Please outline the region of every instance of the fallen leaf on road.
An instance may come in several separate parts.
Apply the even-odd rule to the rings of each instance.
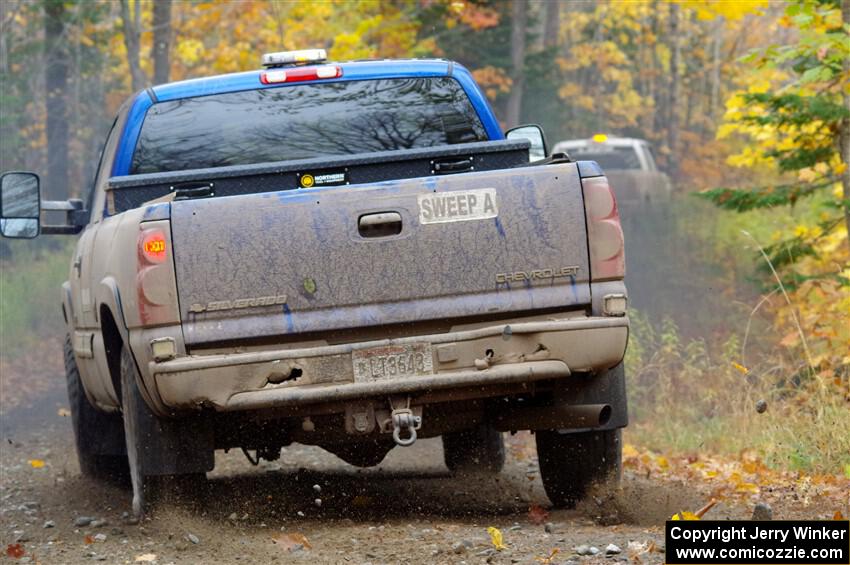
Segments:
[[[6,555],[13,558],[18,559],[25,555],[25,551],[23,547],[20,543],[16,543],[7,545],[6,551]]]
[[[487,528],[487,531],[495,548],[500,551],[508,547],[503,543],[503,538],[502,534],[500,530],[492,526]]]
[[[694,513],[686,511],[681,511],[673,515],[670,519],[675,521],[682,520],[688,521],[701,520],[704,515],[716,505],[718,501],[716,498],[712,498],[708,503]]]
[[[31,466],[33,468],[42,468],[45,466],[45,462],[43,460],[37,459],[30,459],[32,460],[28,460],[28,462]]]
[[[156,561],[157,557],[155,554],[140,554],[135,557],[135,562],[152,562]]]
[[[295,532],[297,533],[281,533],[272,537],[272,541],[282,549],[288,552],[291,552],[299,548],[310,550],[312,546],[307,538],[303,534]]]
[[[550,554],[546,557],[535,557],[535,560],[546,565],[552,564],[554,558],[560,551],[560,549],[556,547],[551,550]]]
[[[759,492],[759,487],[753,483],[745,482],[738,482],[735,488],[736,492],[758,494]]]
[[[715,506],[718,502],[717,498],[712,498],[708,503],[701,508],[695,513],[697,517],[701,519],[705,514]]]
[[[61,417],[67,417],[71,416],[71,412],[67,409],[65,408],[59,408],[57,412],[57,415]]]
[[[84,538],[84,543],[87,544],[92,544],[94,543],[94,539],[89,535],[86,535]]]
[[[547,521],[549,514],[542,506],[536,504],[532,504],[528,512],[528,517],[530,522],[536,525],[541,525]]]

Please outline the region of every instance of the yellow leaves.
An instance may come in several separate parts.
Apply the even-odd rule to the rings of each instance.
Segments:
[[[479,31],[485,29],[497,26],[500,19],[499,12],[492,8],[480,5],[470,2],[453,2],[451,5],[451,11],[458,16],[459,20],[475,31]]]
[[[535,560],[545,565],[554,563],[554,559],[560,552],[560,548],[555,547],[551,550],[548,556],[539,557],[535,557]]]
[[[194,39],[180,39],[175,48],[175,54],[180,61],[184,64],[190,66],[198,62],[204,54],[204,45],[200,40]]]
[[[622,457],[624,460],[629,459],[636,458],[640,455],[638,451],[633,444],[627,443],[623,445],[622,452]]]
[[[715,506],[718,502],[717,498],[712,498],[708,503],[694,513],[685,511],[681,511],[671,517],[671,520],[675,521],[679,521],[683,520],[688,521],[694,521],[701,520],[704,515]]]
[[[489,100],[495,100],[499,94],[505,94],[509,92],[513,82],[512,80],[503,69],[492,66],[488,66],[472,71],[472,74],[478,84],[484,91]]]
[[[746,367],[738,363],[733,361],[731,364],[734,368],[740,372],[745,375],[749,373],[749,369]]]
[[[758,486],[752,483],[746,482],[740,482],[735,485],[736,492],[750,494],[757,494],[761,491]]]
[[[32,459],[27,461],[32,468],[36,469],[39,469],[45,467],[45,463],[43,460],[37,459]]]
[[[503,537],[501,531],[495,527],[487,527],[487,531],[496,550],[500,551],[508,547],[503,543]]]
[[[721,2],[705,0],[678,0],[683,7],[693,9],[696,11],[697,18],[703,21],[709,21],[714,19],[719,16],[732,21],[739,20],[750,14],[759,15],[768,4],[768,0],[737,0],[733,2]]]
[[[760,94],[768,92],[772,86],[771,82],[767,80],[763,79],[759,79],[754,81],[748,86],[747,91],[750,94]]]

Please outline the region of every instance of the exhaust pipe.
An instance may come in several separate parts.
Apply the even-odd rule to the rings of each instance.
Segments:
[[[600,428],[608,423],[612,414],[612,407],[608,404],[589,404],[579,405],[558,404],[546,407],[534,406],[514,408],[496,417],[493,422],[494,427],[499,431],[529,430],[584,429]]]

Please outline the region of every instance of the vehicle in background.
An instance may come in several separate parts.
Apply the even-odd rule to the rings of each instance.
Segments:
[[[667,202],[673,189],[669,177],[658,169],[650,143],[643,139],[611,137],[604,134],[596,134],[592,138],[561,141],[554,146],[553,153],[566,153],[574,160],[596,161],[605,172],[614,191],[619,205],[637,204],[652,202]]]

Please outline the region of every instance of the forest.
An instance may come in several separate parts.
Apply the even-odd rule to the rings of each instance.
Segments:
[[[0,170],[35,170],[42,175],[45,199],[86,198],[105,136],[120,105],[135,91],[160,83],[258,68],[263,52],[325,47],[331,60],[440,57],[456,61],[472,71],[505,128],[525,123],[542,124],[551,143],[601,134],[647,139],[675,188],[663,228],[652,229],[652,215],[632,218],[638,235],[626,245],[652,275],[642,304],[635,301],[627,366],[633,419],[627,434],[626,464],[666,473],[673,458],[702,457],[758,466],[765,481],[793,472],[850,479],[850,137],[850,2],[835,0],[743,1],[653,0],[626,2],[500,0],[241,0],[4,0],[0,5]],[[4,409],[30,401],[43,385],[28,377],[43,360],[42,344],[62,342],[57,289],[68,273],[69,242],[60,238],[41,238],[37,243],[0,241],[0,364]],[[763,486],[741,474],[728,476],[729,491],[745,493]]]

